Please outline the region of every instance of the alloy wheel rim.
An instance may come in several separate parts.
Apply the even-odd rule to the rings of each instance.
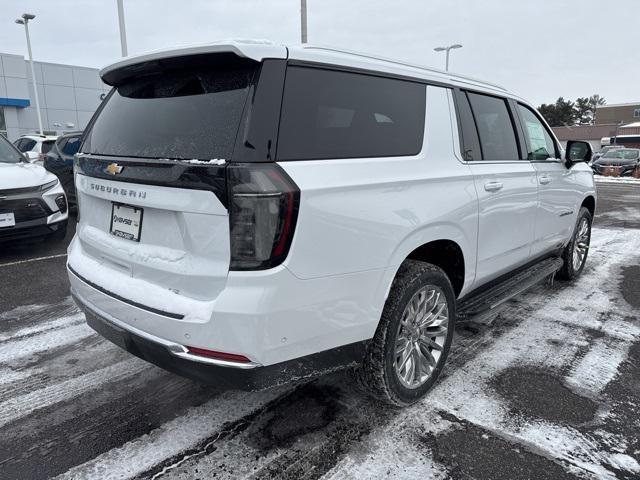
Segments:
[[[432,285],[426,285],[413,295],[404,310],[398,327],[394,349],[394,366],[397,377],[401,384],[407,388],[414,389],[424,385],[432,375],[442,355],[448,331],[449,317],[448,306],[444,292],[440,287]]]
[[[578,271],[582,266],[586,260],[587,252],[589,248],[589,225],[587,219],[583,218],[581,221],[577,230],[573,251],[573,267],[574,271]]]

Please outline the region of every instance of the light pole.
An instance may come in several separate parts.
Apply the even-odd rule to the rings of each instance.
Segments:
[[[34,19],[35,15],[27,13],[23,13],[22,18],[14,20],[16,23],[24,25],[25,29],[30,65],[31,72],[34,90],[34,94],[36,106],[37,116],[39,128],[39,132],[42,136],[43,132],[43,128],[40,108],[38,92],[33,61],[32,52],[29,33],[28,26],[28,22]]]
[[[449,69],[449,60],[450,50],[455,49],[462,48],[462,44],[454,44],[449,46],[443,47],[438,47],[434,48],[434,51],[438,52],[445,51],[446,53],[446,71],[450,70]]]
[[[301,43],[303,44],[307,43],[307,0],[301,0]]]
[[[123,0],[117,0],[118,13],[119,27],[121,46],[122,56],[125,57],[128,55],[126,35],[124,13]]]

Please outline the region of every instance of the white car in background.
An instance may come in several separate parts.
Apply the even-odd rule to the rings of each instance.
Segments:
[[[64,239],[68,220],[68,205],[64,191],[57,177],[40,166],[29,162],[8,140],[0,135],[0,242],[27,238],[44,237],[55,241]]]
[[[55,143],[58,136],[34,134],[27,135],[23,135],[14,142],[14,146],[32,162],[38,161],[42,162]]]

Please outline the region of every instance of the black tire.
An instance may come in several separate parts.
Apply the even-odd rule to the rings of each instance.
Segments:
[[[586,207],[581,207],[577,219],[571,239],[562,254],[563,264],[562,268],[558,271],[557,275],[560,279],[567,280],[575,280],[582,272],[586,263],[590,242],[591,235],[592,217],[590,212]],[[580,233],[581,225],[586,221],[587,229],[586,243],[587,247],[578,269],[574,266],[574,252],[576,249],[576,242]]]
[[[455,295],[449,279],[442,269],[424,262],[407,260],[401,266],[394,280],[381,317],[380,323],[368,349],[362,367],[358,373],[361,384],[367,391],[382,402],[396,406],[407,406],[420,400],[432,387],[441,372],[449,351],[453,335],[456,315],[455,306]],[[448,322],[446,336],[442,335],[445,344],[441,347],[437,361],[425,383],[415,388],[409,388],[403,384],[396,369],[396,342],[398,338],[401,319],[409,303],[425,286],[437,286],[444,295],[448,312]]]

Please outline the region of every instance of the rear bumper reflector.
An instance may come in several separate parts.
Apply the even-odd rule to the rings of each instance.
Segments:
[[[201,348],[187,346],[187,351],[192,354],[216,359],[234,362],[247,363],[251,362],[250,359],[242,355],[222,352],[209,350]]]

